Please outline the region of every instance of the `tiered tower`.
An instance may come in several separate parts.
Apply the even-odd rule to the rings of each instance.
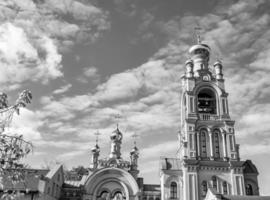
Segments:
[[[210,188],[217,193],[228,195],[259,195],[257,177],[258,173],[255,166],[249,161],[241,161],[239,155],[239,146],[235,141],[235,131],[234,127],[235,121],[231,119],[228,104],[228,94],[224,86],[223,67],[222,63],[218,59],[211,67],[209,64],[211,50],[209,46],[199,41],[189,49],[190,59],[185,62],[185,74],[181,77],[182,81],[181,108],[181,130],[179,133],[179,155],[178,159],[172,159],[168,158],[161,160],[161,177],[162,199],[169,199],[200,200],[205,199],[208,189]]]

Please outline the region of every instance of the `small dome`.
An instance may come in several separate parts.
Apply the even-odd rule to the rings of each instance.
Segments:
[[[122,140],[123,135],[118,128],[117,126],[117,129],[112,132],[110,138],[112,139],[110,140],[115,140],[119,141]]]
[[[219,60],[217,60],[214,64],[214,66],[218,65],[222,66],[222,62]]]
[[[98,145],[97,143],[91,150],[92,152],[96,152],[100,150],[99,146]]]
[[[185,62],[185,65],[192,64],[193,64],[193,60],[189,59]]]
[[[131,151],[131,153],[135,152],[133,153],[138,152],[138,148],[135,146],[134,146]]]
[[[209,46],[205,44],[195,44],[197,45],[193,45],[189,50],[189,53],[192,54],[193,54],[197,51],[195,50],[205,50],[209,53],[211,50]]]

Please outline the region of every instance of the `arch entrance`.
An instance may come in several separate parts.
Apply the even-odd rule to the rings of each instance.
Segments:
[[[83,199],[86,200],[137,200],[139,195],[139,189],[136,180],[129,173],[122,169],[116,168],[105,168],[100,170],[99,170],[90,176],[86,182],[85,187],[86,194]]]
[[[127,195],[125,191],[125,188],[116,180],[110,180],[112,181],[108,181],[100,185],[95,195],[94,199],[99,200],[125,200]]]

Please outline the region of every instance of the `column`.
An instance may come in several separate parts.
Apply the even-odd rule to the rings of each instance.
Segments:
[[[201,149],[200,144],[201,146],[200,142],[200,138],[199,131],[196,132],[197,142],[197,156],[200,160],[201,155],[200,150],[201,150],[200,147]]]
[[[222,139],[223,145],[224,159],[226,159],[228,157],[227,152],[226,136],[224,131],[222,131]]]
[[[233,145],[232,146],[232,150],[235,151],[236,150],[235,145],[236,145],[235,140],[235,135],[232,135],[232,141]]]
[[[208,130],[209,137],[210,149],[210,159],[213,159],[214,158],[213,153],[213,145],[212,134],[211,130]]]

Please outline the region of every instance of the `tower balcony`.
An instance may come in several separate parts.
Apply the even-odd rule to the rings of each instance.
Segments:
[[[203,113],[199,113],[199,119],[203,121],[215,121],[220,119],[220,117],[215,114]]]

